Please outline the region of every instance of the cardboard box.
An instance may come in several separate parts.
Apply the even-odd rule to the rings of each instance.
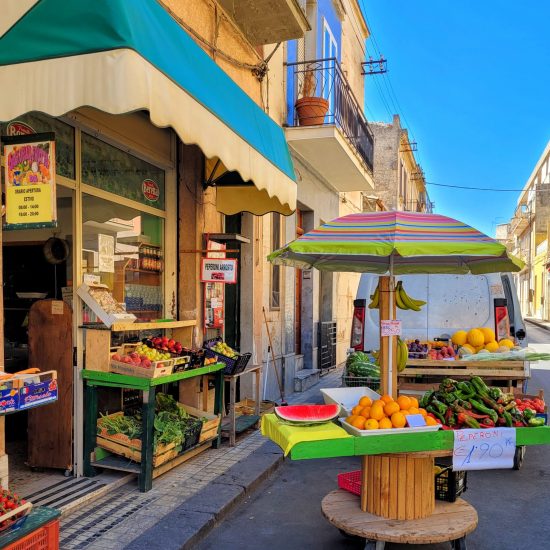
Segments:
[[[8,387],[0,392],[0,412],[5,413],[20,410],[24,410],[52,402],[57,401],[58,397],[57,371],[47,371],[41,373],[30,375],[23,375],[19,377],[8,380],[2,384]]]
[[[131,323],[136,320],[136,316],[130,313],[127,313],[121,305],[117,303],[107,285],[99,284],[89,285],[84,283],[78,287],[77,293],[88,306],[109,329],[115,322],[127,322]]]

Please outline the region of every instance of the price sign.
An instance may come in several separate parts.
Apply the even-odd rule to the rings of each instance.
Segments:
[[[512,428],[489,428],[485,429],[464,429],[454,431],[453,470],[476,470],[512,468],[516,446],[516,430]]]
[[[380,322],[381,332],[381,336],[401,336],[401,320],[381,320]]]

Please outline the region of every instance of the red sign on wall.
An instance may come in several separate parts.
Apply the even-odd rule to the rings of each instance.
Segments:
[[[142,192],[146,199],[152,202],[156,202],[160,196],[160,190],[158,184],[154,181],[150,179],[145,179],[142,183]]]

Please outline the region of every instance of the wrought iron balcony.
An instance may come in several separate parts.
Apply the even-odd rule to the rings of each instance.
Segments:
[[[338,128],[369,172],[373,171],[374,138],[362,109],[355,97],[335,57],[310,61],[288,63],[289,115],[288,124],[293,127],[332,125]]]

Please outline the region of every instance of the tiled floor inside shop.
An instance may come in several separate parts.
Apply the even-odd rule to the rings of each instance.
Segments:
[[[139,493],[135,480],[116,489],[102,498],[80,507],[72,513],[62,517],[60,539],[60,548],[66,550],[120,550],[174,509],[188,499],[230,468],[246,458],[266,441],[257,430],[240,436],[235,447],[230,448],[225,441],[221,449],[209,449],[153,481],[153,489],[146,493]],[[292,403],[309,402],[322,402],[319,389],[323,387],[339,387],[342,374],[341,369],[335,369],[322,378],[320,383],[306,392],[294,395],[287,400]]]

